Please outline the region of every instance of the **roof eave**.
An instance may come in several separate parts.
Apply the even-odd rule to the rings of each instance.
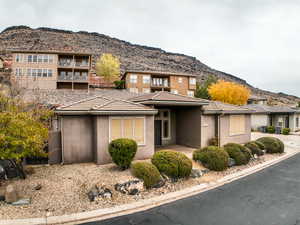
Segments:
[[[54,112],[58,115],[153,115],[157,114],[158,111],[156,110],[138,110],[134,111],[118,110],[101,110],[97,111],[95,110],[91,110],[85,111],[81,110],[75,111],[77,110],[57,110]]]
[[[147,100],[145,101],[134,101],[141,104],[148,105],[158,105],[175,106],[199,106],[208,105],[208,103],[204,102],[190,102],[184,101],[186,102],[174,101],[163,101]]]

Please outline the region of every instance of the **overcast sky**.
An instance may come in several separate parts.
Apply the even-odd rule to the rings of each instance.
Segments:
[[[81,30],[101,33],[134,43],[161,48],[165,50],[194,56],[204,63],[214,68],[237,76],[248,81],[251,85],[268,90],[279,92],[279,91],[300,96],[300,76],[299,72],[300,62],[300,1],[296,0],[108,0],[47,0],[0,0],[0,29],[2,30],[9,26],[16,25],[26,25],[36,28],[41,26],[79,31]]]

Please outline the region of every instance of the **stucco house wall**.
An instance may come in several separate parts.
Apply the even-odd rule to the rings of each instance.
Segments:
[[[269,126],[269,120],[270,122],[269,115],[267,114],[252,114],[251,117],[251,128],[255,130],[258,130],[259,127],[264,126]]]
[[[216,115],[212,114],[214,115],[202,115],[201,118],[201,147],[204,147],[209,145],[209,140],[216,137]]]
[[[220,137],[220,146],[222,146],[226,144],[226,143],[230,143],[230,142],[242,144],[247,142],[251,140],[251,116],[248,114],[244,114],[245,118],[245,131],[243,134],[235,135],[230,135],[230,115],[221,115],[220,118],[220,129],[219,133]]]

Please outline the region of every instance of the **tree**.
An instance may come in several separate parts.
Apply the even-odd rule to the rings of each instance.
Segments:
[[[52,115],[51,111],[41,106],[34,104],[26,104],[19,99],[18,100],[10,98],[0,94],[0,105],[1,109],[0,118],[0,159],[5,160],[10,160],[15,166],[20,176],[25,178],[25,174],[22,165],[22,160],[27,157],[45,157],[47,154],[43,151],[48,137],[48,128],[49,120]]]
[[[196,86],[195,97],[205,99],[210,99],[210,97],[208,91],[209,86],[217,82],[217,78],[213,75],[209,75],[205,81],[201,84],[197,82]]]
[[[250,90],[244,86],[236,83],[222,80],[221,80],[214,84],[213,84],[208,88],[208,92],[212,100],[215,100],[231,104],[239,105],[243,105],[246,104],[248,99],[250,95]]]
[[[106,81],[112,81],[118,78],[120,74],[120,63],[118,59],[111,54],[104,53],[97,61],[96,64],[96,74],[99,76],[103,76]]]

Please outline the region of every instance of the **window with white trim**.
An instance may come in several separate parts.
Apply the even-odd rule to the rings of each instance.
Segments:
[[[130,83],[137,83],[137,75],[133,74],[131,74],[130,77]]]
[[[53,55],[49,55],[48,59],[49,63],[53,63],[54,59],[52,58],[54,58]]]
[[[160,109],[158,113],[155,117],[155,120],[160,120],[161,122],[161,127],[162,139],[170,139],[171,137],[171,114],[169,109]]]
[[[16,54],[16,56],[15,61],[18,62],[22,62],[23,55],[21,54]]]
[[[52,77],[53,73],[52,69],[48,69],[48,77]]]
[[[44,63],[48,63],[48,55],[43,55],[43,61]]]
[[[176,94],[178,94],[178,90],[174,89],[173,90],[172,88],[171,93]]]
[[[129,91],[132,93],[138,93],[138,88],[129,88]]]
[[[182,77],[178,77],[178,83],[182,83],[183,82],[183,78]]]
[[[43,55],[38,55],[38,62],[41,63],[43,62]]]
[[[192,97],[194,97],[194,91],[192,91],[188,90],[187,92],[187,96]]]
[[[22,76],[22,68],[16,68],[15,71],[15,75],[18,76]]]
[[[31,74],[32,70],[30,68],[28,69],[27,70],[27,75],[28,77],[32,75]]]
[[[136,141],[138,145],[142,145],[145,144],[145,117],[129,117],[125,118],[115,117],[110,117],[110,128],[109,126],[110,132],[110,141],[113,140],[120,138],[128,138],[132,139]]]
[[[143,93],[150,93],[151,92],[150,88],[143,88]]]
[[[229,122],[229,131],[230,135],[238,135],[245,134],[245,123],[246,123],[245,119],[245,115],[230,115]]]
[[[196,85],[196,78],[191,78],[190,76],[189,81],[190,85]]]
[[[143,75],[143,84],[150,84],[150,75]]]

